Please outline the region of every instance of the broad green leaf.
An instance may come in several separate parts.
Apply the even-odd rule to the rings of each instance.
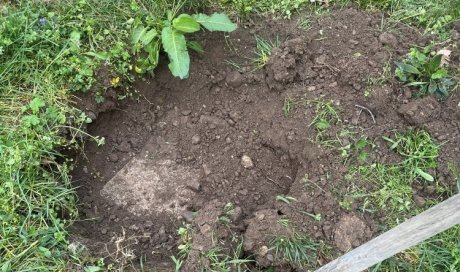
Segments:
[[[80,39],[81,35],[80,32],[76,31],[72,31],[70,34],[70,48],[75,51],[77,51],[80,47]]]
[[[442,57],[442,55],[436,55],[429,61],[428,66],[429,71],[434,72],[432,71],[436,71],[441,65]]]
[[[436,82],[432,81],[429,85],[428,88],[428,92],[432,94],[433,94],[437,91],[438,87],[438,84],[437,86]]]
[[[419,70],[415,67],[411,65],[405,63],[397,62],[396,61],[396,65],[404,72],[415,74],[421,74]]]
[[[431,79],[440,79],[444,77],[448,74],[447,70],[443,69],[439,69],[441,70],[437,70],[434,74],[431,75]]]
[[[228,17],[227,15],[220,13],[215,13],[210,16],[203,14],[199,13],[201,14],[197,14],[193,15],[197,22],[199,23],[208,30],[211,31],[219,31],[230,32],[234,31],[237,27],[237,25],[232,22],[231,21]]]
[[[131,43],[133,44],[137,44],[146,31],[146,28],[142,26],[137,26],[133,31],[131,37]]]
[[[427,82],[412,82],[405,85],[406,86],[410,86],[408,87],[412,86],[416,86],[427,85]]]
[[[182,14],[173,20],[172,24],[174,28],[180,31],[187,33],[192,33],[198,31],[200,28],[200,24],[191,16],[187,14]]]
[[[45,102],[39,97],[35,97],[30,103],[29,105],[33,113],[37,113],[39,110],[41,108],[45,106]]]
[[[430,182],[433,182],[434,180],[434,178],[429,174],[425,172],[419,168],[416,168],[415,171],[415,173],[419,175],[426,180]]]
[[[188,77],[190,61],[189,55],[187,50],[185,36],[181,33],[175,30],[170,27],[163,28],[161,37],[164,50],[168,55],[170,62],[168,66],[173,75],[182,79],[186,78]]]
[[[109,59],[109,56],[107,52],[103,52],[97,53],[98,52],[93,52],[89,51],[91,52],[86,52],[85,55],[91,56],[101,60],[105,60],[104,61]]]
[[[151,29],[145,33],[140,37],[140,41],[144,46],[150,43],[153,39],[154,38],[158,35],[158,33],[155,29]]]

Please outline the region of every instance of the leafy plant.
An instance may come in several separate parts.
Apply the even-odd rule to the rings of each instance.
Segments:
[[[415,48],[412,48],[406,59],[401,62],[396,62],[397,67],[395,73],[399,80],[407,83],[406,86],[416,86],[419,90],[419,95],[432,94],[440,98],[444,99],[448,97],[450,91],[456,83],[449,75],[447,70],[443,68],[442,61],[442,55],[438,54],[430,57],[429,52],[430,48],[426,47],[422,52]]]
[[[224,13],[215,13],[210,16],[202,13],[190,15],[184,13],[176,16],[180,7],[167,11],[167,17],[165,20],[156,22],[153,26],[147,25],[139,21],[132,30],[131,40],[133,52],[138,54],[141,53],[137,60],[135,69],[137,73],[144,73],[148,71],[152,71],[158,64],[159,60],[159,54],[161,49],[167,53],[170,62],[168,66],[173,75],[182,79],[188,78],[190,61],[188,50],[190,48],[201,53],[203,52],[202,46],[197,41],[187,41],[185,35],[199,31],[202,27],[210,31],[217,31],[230,32],[234,31],[237,27]]]

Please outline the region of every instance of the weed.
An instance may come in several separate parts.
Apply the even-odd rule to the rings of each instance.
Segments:
[[[448,164],[448,168],[452,174],[454,176],[457,188],[457,192],[460,192],[460,171],[459,169],[454,162],[449,162]]]
[[[376,163],[354,167],[351,167],[349,174],[345,179],[349,179],[357,174],[361,178],[373,188],[370,189],[354,188],[351,197],[364,199],[364,203],[360,210],[371,212],[378,210],[384,211],[387,215],[387,222],[393,224],[414,212],[413,205],[413,193],[411,185],[417,179],[427,182],[432,182],[435,180],[428,172],[437,166],[436,162],[439,150],[439,146],[434,144],[429,134],[422,130],[409,130],[404,133],[395,133],[394,139],[385,138],[390,144],[390,149],[394,151],[401,156],[402,160],[400,163],[386,165],[384,164]]]
[[[309,236],[296,232],[295,232],[290,236],[278,236],[272,239],[270,243],[271,247],[270,250],[274,251],[275,258],[279,260],[298,267],[303,268],[308,265],[312,266],[315,264],[317,256],[317,252],[321,244],[314,242]]]
[[[256,68],[254,69],[260,69],[264,67],[268,64],[273,49],[279,47],[281,43],[278,36],[277,36],[275,40],[266,40],[261,37],[257,35],[255,35],[256,45],[256,57],[252,58],[251,61]]]
[[[169,257],[171,258],[175,266],[174,271],[176,272],[180,272],[181,270],[181,268],[183,264],[183,260],[179,259],[181,258],[178,259],[174,256]]]
[[[181,243],[178,247],[179,251],[179,257],[182,259],[188,258],[187,257],[191,249],[192,241],[192,229],[191,225],[188,225],[188,224],[183,227],[178,228],[178,233],[180,237]]]
[[[317,131],[321,133],[330,128],[331,126],[341,122],[341,120],[338,114],[334,108],[332,104],[332,102],[314,101],[313,102],[316,103],[315,117],[310,124],[310,126],[314,126]]]
[[[300,17],[302,18],[299,18],[297,23],[298,27],[306,31],[309,31],[312,27],[312,21],[308,18]]]
[[[431,57],[429,53],[430,48],[428,47],[420,51],[416,48],[412,48],[406,59],[401,62],[396,62],[397,67],[395,71],[396,75],[400,81],[408,83],[405,86],[415,86],[419,89],[418,96],[429,94],[432,94],[440,98],[444,99],[448,97],[449,93],[454,87],[456,84],[452,77],[448,75],[448,71],[442,67],[442,54],[437,54]]]
[[[299,211],[302,213],[308,216],[309,216],[316,221],[321,221],[321,214],[317,213],[319,214],[314,214],[303,211]]]
[[[394,140],[384,137],[384,139],[391,143],[390,149],[394,150],[405,159],[401,163],[409,172],[410,177],[420,177],[430,182],[434,181],[434,177],[425,172],[429,169],[433,169],[437,166],[436,160],[439,154],[439,145],[434,144],[429,134],[423,130],[410,130],[403,134],[396,133]]]
[[[276,198],[277,201],[279,201],[283,202],[287,204],[289,204],[293,201],[297,201],[294,197],[282,195],[277,195]]]
[[[282,109],[283,112],[286,117],[293,109],[294,109],[297,104],[298,103],[296,99],[289,97],[285,97],[284,102]]]
[[[247,259],[240,259],[243,251],[243,240],[241,239],[233,253],[232,256],[225,254],[222,249],[218,247],[214,247],[210,249],[204,253],[204,257],[208,260],[209,264],[209,270],[206,271],[219,272],[242,271],[249,271],[246,265],[254,261]]]
[[[166,19],[152,18],[153,21],[144,22],[138,18],[134,21],[134,25],[131,37],[131,41],[133,53],[137,54],[143,52],[147,57],[138,57],[136,68],[136,72],[141,73],[153,70],[158,64],[159,58],[159,54],[161,47],[167,53],[170,61],[169,68],[173,75],[182,79],[187,78],[189,73],[189,66],[190,60],[187,48],[190,48],[201,53],[204,51],[199,43],[195,41],[186,41],[185,34],[193,33],[198,31],[203,27],[210,31],[216,31],[231,32],[236,29],[236,24],[232,23],[226,15],[221,13],[215,13],[210,16],[201,13],[192,15],[184,14],[177,15],[184,2],[180,2],[166,12]]]
[[[235,214],[235,208],[233,204],[232,203],[228,203],[224,206],[223,210],[223,214],[222,215],[218,217],[217,221],[222,223],[228,227],[231,222],[231,216]]]

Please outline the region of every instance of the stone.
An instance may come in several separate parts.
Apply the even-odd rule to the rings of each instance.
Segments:
[[[228,73],[226,77],[226,83],[230,86],[236,88],[242,85],[243,81],[243,77],[242,76],[239,72],[235,71],[231,71],[233,72]]]
[[[398,44],[397,38],[392,34],[385,32],[379,35],[379,40],[383,45],[388,46],[395,48],[397,48]]]
[[[201,188],[201,184],[197,181],[199,180],[194,179],[190,179],[187,183],[186,186],[191,189],[195,191],[199,191]]]
[[[109,156],[109,161],[114,163],[117,162],[118,162],[119,158],[117,154],[113,153],[112,152]]]
[[[194,135],[192,138],[192,144],[195,145],[199,144],[201,141],[201,139],[199,135]]]
[[[208,165],[207,164],[203,164],[202,166],[203,170],[205,176],[207,176],[211,174],[211,171]]]
[[[241,159],[241,164],[244,168],[249,169],[254,167],[254,164],[252,160],[249,156],[245,155],[243,155]]]
[[[192,111],[190,110],[184,110],[180,113],[185,116],[186,116],[190,115]]]
[[[185,210],[187,211],[184,211],[181,215],[186,222],[191,223],[193,221],[194,217],[194,213],[191,211]]]

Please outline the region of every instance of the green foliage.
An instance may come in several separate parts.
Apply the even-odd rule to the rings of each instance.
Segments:
[[[255,65],[256,69],[260,69],[267,65],[273,49],[279,47],[281,43],[278,37],[273,41],[269,40],[265,40],[259,36],[255,34],[256,46],[257,50],[256,51],[256,57],[252,58],[251,57],[251,62]]]
[[[270,243],[271,247],[270,250],[274,252],[275,258],[279,261],[292,265],[299,268],[303,268],[307,266],[314,266],[316,261],[317,256],[317,252],[320,247],[320,243],[314,242],[311,238],[306,235],[296,232],[295,232],[290,236],[277,236],[272,239]]]
[[[397,67],[395,71],[397,77],[400,81],[408,83],[406,86],[416,86],[419,90],[419,95],[431,94],[444,99],[448,97],[450,91],[456,83],[448,74],[448,71],[442,67],[442,55],[435,55],[431,57],[429,55],[429,48],[425,48],[422,52],[415,48],[412,48],[406,59],[401,62],[396,62]]]
[[[185,14],[181,14],[176,17],[176,14],[182,5],[178,5],[169,10],[164,14],[167,18],[162,20],[155,17],[156,23],[154,24],[144,22],[138,18],[136,18],[131,36],[131,40],[133,48],[133,52],[139,55],[135,69],[136,73],[143,73],[154,70],[158,64],[159,58],[159,53],[162,48],[168,55],[170,61],[169,68],[173,75],[182,79],[188,78],[189,72],[190,58],[188,52],[188,47],[202,53],[203,49],[199,43],[195,41],[187,43],[185,35],[201,30],[201,26],[210,31],[217,31],[230,32],[234,31],[237,27],[225,14],[215,13],[210,16],[201,13],[192,15]]]
[[[364,211],[372,212],[379,211],[384,211],[387,216],[387,221],[391,226],[411,215],[415,211],[413,203],[413,194],[411,184],[417,181],[421,182],[434,183],[434,177],[428,173],[437,167],[437,158],[439,154],[439,146],[434,144],[430,136],[426,131],[420,130],[415,131],[410,130],[404,133],[395,133],[394,139],[384,137],[390,144],[390,149],[394,151],[401,156],[401,163],[389,164],[374,163],[351,168],[350,172],[345,179],[349,180],[353,180],[356,176],[365,181],[368,185],[372,185],[371,189],[357,189],[351,195],[359,198],[363,198],[366,206],[361,209]]]
[[[202,268],[206,268],[206,271],[217,272],[245,271],[249,271],[247,265],[254,262],[249,259],[245,259],[241,258],[243,251],[243,241],[242,238],[231,255],[224,253],[224,250],[219,247],[214,247],[204,252],[203,256],[207,261],[207,265]]]

